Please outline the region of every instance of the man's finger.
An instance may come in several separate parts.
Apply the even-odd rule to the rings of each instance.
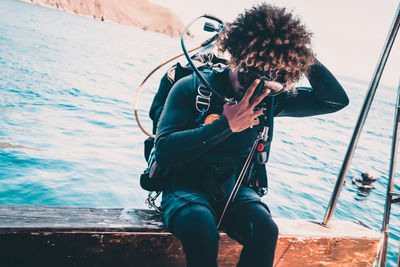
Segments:
[[[260,83],[260,79],[257,79],[253,81],[253,82],[248,88],[241,101],[245,101],[249,102],[250,99],[259,83]]]
[[[255,119],[262,115],[263,115],[263,110],[261,109],[259,110],[254,111],[253,116],[252,114],[252,119]]]
[[[281,83],[274,81],[265,81],[265,86],[266,86],[275,90],[275,91],[279,91],[283,86]]]
[[[258,118],[257,118],[252,121],[252,125],[250,126],[254,126],[259,124],[260,122]]]
[[[228,109],[230,108],[228,107],[233,105],[229,103],[225,103],[223,106],[223,109],[229,108]]]
[[[250,108],[254,108],[270,93],[270,89],[266,89],[251,103],[250,104]]]

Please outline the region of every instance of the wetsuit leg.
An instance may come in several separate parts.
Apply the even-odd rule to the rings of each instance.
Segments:
[[[172,219],[172,231],[181,241],[186,257],[187,266],[190,267],[216,267],[217,263],[218,247],[219,235],[214,217],[210,210],[206,206],[198,204],[191,204],[184,207],[176,213]]]
[[[228,235],[243,245],[243,247],[238,265],[239,267],[264,266],[264,267],[273,266],[274,257],[278,235],[278,227],[272,219],[270,214],[262,204],[258,202],[252,202],[242,206],[236,210],[226,219],[226,231]]]

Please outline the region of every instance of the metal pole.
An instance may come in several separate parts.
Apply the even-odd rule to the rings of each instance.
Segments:
[[[399,248],[397,262],[397,267],[399,267],[400,265],[400,246]]]
[[[322,224],[327,226],[330,220],[334,213],[340,192],[343,186],[350,164],[357,143],[362,129],[364,125],[366,119],[375,94],[378,85],[396,36],[399,28],[400,20],[400,5],[399,3],[393,23],[390,30],[383,50],[381,55],[372,80],[371,80],[367,94],[360,114],[351,140],[348,147],[340,172],[333,192]]]
[[[382,227],[383,238],[383,242],[379,256],[378,266],[386,266],[387,253],[388,243],[388,236],[389,234],[388,229],[389,223],[392,198],[391,193],[394,187],[394,183],[396,164],[398,143],[400,115],[400,81],[399,83],[397,97],[396,107],[394,119],[393,134],[392,140],[391,155],[388,179],[388,183],[386,195],[385,207],[383,220]]]

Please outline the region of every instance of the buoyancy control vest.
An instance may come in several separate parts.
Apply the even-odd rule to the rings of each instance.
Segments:
[[[215,106],[211,105],[212,93],[202,86],[199,80],[189,66],[183,66],[178,63],[169,69],[160,82],[160,86],[154,98],[150,111],[150,116],[153,121],[153,133],[156,133],[158,120],[159,120],[164,104],[169,93],[174,84],[180,79],[189,75],[193,75],[193,85],[197,90],[196,102],[194,104],[199,113],[195,123],[199,127],[209,115],[215,113]],[[266,122],[269,129],[268,139],[261,141],[248,173],[245,183],[256,190],[261,195],[266,194],[268,183],[264,164],[268,161],[269,150],[272,139],[274,97],[270,97],[267,102],[269,107]],[[154,143],[154,138],[148,138],[145,142],[145,157],[149,164],[149,166],[145,171],[141,177],[141,185],[145,190],[152,191],[159,191],[163,190],[169,178],[170,173],[168,169],[159,169],[154,159],[153,147]],[[193,60],[208,80],[212,80],[212,76],[214,71],[221,72],[226,66],[226,61],[210,53],[208,54],[197,54],[193,56]]]

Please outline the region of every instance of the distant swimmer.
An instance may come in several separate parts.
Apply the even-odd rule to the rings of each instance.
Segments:
[[[373,183],[377,180],[377,175],[370,171],[369,172],[365,172],[361,174],[361,177],[354,177],[351,182],[357,186],[359,191],[358,191],[357,195],[361,196],[366,197],[368,196],[373,187]]]

